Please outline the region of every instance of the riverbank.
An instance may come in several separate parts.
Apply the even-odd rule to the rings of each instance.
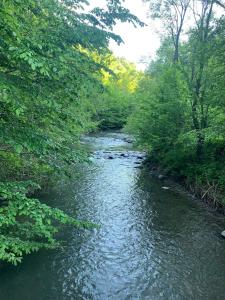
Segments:
[[[207,186],[201,186],[196,183],[192,182],[186,178],[180,176],[172,175],[164,168],[152,161],[149,156],[144,163],[151,173],[154,176],[165,182],[165,185],[177,185],[176,189],[189,194],[197,200],[205,203],[209,208],[214,209],[220,213],[225,214],[225,205],[224,201],[225,201],[223,193],[217,189],[217,186],[208,184]]]

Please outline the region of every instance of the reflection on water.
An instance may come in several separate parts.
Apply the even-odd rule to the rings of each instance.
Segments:
[[[126,141],[127,137],[119,133],[113,134],[108,134],[83,139],[96,151],[93,157],[93,164],[82,166],[82,175],[78,180],[57,187],[42,196],[51,203],[82,219],[93,221],[101,225],[100,229],[89,231],[84,230],[66,229],[62,232],[65,247],[54,251],[41,251],[25,258],[23,263],[18,267],[5,267],[0,270],[0,300],[49,300],[110,299],[114,300],[137,299],[180,299],[194,300],[209,299],[225,299],[225,242],[218,235],[225,227],[224,217],[219,215],[208,212],[204,206],[184,196],[170,190],[163,190],[161,182],[151,177],[148,170],[137,168],[137,155]],[[111,160],[107,157],[109,148],[116,151]],[[120,151],[126,152],[125,156],[120,156]]]

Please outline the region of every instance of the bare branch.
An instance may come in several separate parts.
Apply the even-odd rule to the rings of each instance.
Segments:
[[[225,9],[225,4],[224,4],[219,1],[215,1],[215,3],[224,9]]]

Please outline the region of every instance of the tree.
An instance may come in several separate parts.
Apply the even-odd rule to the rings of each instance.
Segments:
[[[104,90],[102,94],[98,99],[96,105],[96,111],[94,119],[99,122],[99,128],[106,130],[107,129],[119,129],[123,127],[126,123],[128,117],[131,113],[135,105],[133,102],[133,95],[138,85],[138,83],[142,75],[136,68],[134,64],[129,62],[122,58],[117,58],[111,54],[102,57],[102,59],[109,69],[102,70],[102,83],[104,87]]]
[[[162,20],[164,24],[165,29],[166,28],[170,35],[172,39],[174,47],[173,61],[176,63],[179,59],[179,47],[181,35],[184,25],[186,15],[191,1],[189,0],[153,0],[155,1],[146,0],[146,2],[150,2],[150,13],[153,18],[158,18]]]
[[[51,248],[57,245],[55,234],[59,228],[54,222],[86,227],[87,223],[80,222],[58,210],[49,207],[30,196],[39,186],[43,186],[48,180],[56,180],[64,175],[70,175],[70,169],[74,172],[76,164],[87,158],[79,145],[79,135],[92,129],[97,126],[92,120],[93,113],[92,99],[101,93],[102,87],[100,76],[103,65],[95,61],[89,53],[94,51],[105,54],[108,50],[108,43],[111,38],[122,43],[121,38],[110,31],[118,20],[122,22],[131,22],[137,25],[143,24],[123,6],[119,0],[106,0],[106,9],[95,8],[88,13],[83,8],[89,4],[87,0],[45,0],[41,1],[31,0],[2,0],[0,4],[0,96],[1,107],[0,116],[0,161],[1,165],[0,186],[0,259],[16,264],[21,261],[24,254],[43,248]]]
[[[180,38],[179,49],[179,60],[175,64],[171,54],[174,48],[172,39],[167,36],[163,40],[155,60],[149,63],[149,67],[140,83],[135,94],[137,106],[128,123],[128,127],[136,136],[138,140],[148,151],[152,161],[166,169],[168,173],[172,174],[185,181],[187,185],[203,199],[212,199],[214,203],[218,201],[224,204],[223,194],[225,189],[225,171],[224,167],[225,147],[224,128],[225,114],[225,102],[224,91],[225,87],[224,42],[224,16],[218,17],[215,10],[219,4],[213,0],[190,1],[187,11],[189,15],[192,14],[194,22],[187,33],[185,41]],[[159,15],[170,28],[170,7],[163,14],[158,6]],[[184,21],[183,28],[189,27]],[[155,3],[161,4],[166,2],[155,1]]]
[[[203,147],[205,138],[204,135],[204,131],[208,126],[208,118],[209,106],[210,104],[207,100],[207,90],[210,85],[207,79],[207,67],[210,59],[213,53],[212,51],[210,34],[211,30],[211,24],[213,13],[213,8],[215,1],[208,0],[206,1],[198,1],[200,6],[197,10],[193,5],[193,13],[195,20],[196,24],[196,28],[192,32],[192,36],[190,37],[189,48],[189,58],[182,65],[183,70],[186,75],[186,77],[192,96],[190,101],[192,116],[193,128],[195,129],[197,137],[197,155],[200,160],[203,153]],[[187,71],[185,70],[190,67],[192,68]]]

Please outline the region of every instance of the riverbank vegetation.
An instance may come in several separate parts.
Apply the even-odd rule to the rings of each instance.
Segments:
[[[162,39],[161,47],[158,51],[156,59],[150,62],[148,67],[135,95],[136,108],[130,118],[127,126],[130,131],[135,134],[139,142],[147,149],[152,160],[169,174],[175,176],[185,182],[191,190],[203,198],[211,200],[225,204],[224,192],[225,188],[225,16],[225,7],[222,1],[205,0],[201,1],[173,1],[167,0],[159,1],[148,1],[152,17],[161,19],[165,29],[165,35]]]
[[[56,246],[55,234],[58,230],[57,223],[68,224],[86,227],[88,223],[80,222],[57,209],[52,208],[31,197],[33,191],[51,181],[76,171],[76,164],[85,159],[85,155],[82,151],[79,142],[80,135],[89,131],[98,126],[96,102],[99,97],[104,97],[105,90],[103,73],[110,72],[107,59],[96,60],[96,55],[103,58],[110,57],[108,46],[109,40],[112,39],[119,43],[123,42],[120,37],[112,33],[112,28],[118,20],[122,22],[129,22],[139,25],[144,25],[116,0],[105,1],[105,9],[96,7],[88,11],[87,7],[88,1],[84,0],[46,0],[42,1],[28,0],[3,0],[0,4],[0,28],[1,32],[0,43],[0,100],[1,104],[0,119],[0,163],[1,167],[0,182],[0,260],[4,260],[15,264],[21,261],[24,254],[43,248],[51,248]]]

